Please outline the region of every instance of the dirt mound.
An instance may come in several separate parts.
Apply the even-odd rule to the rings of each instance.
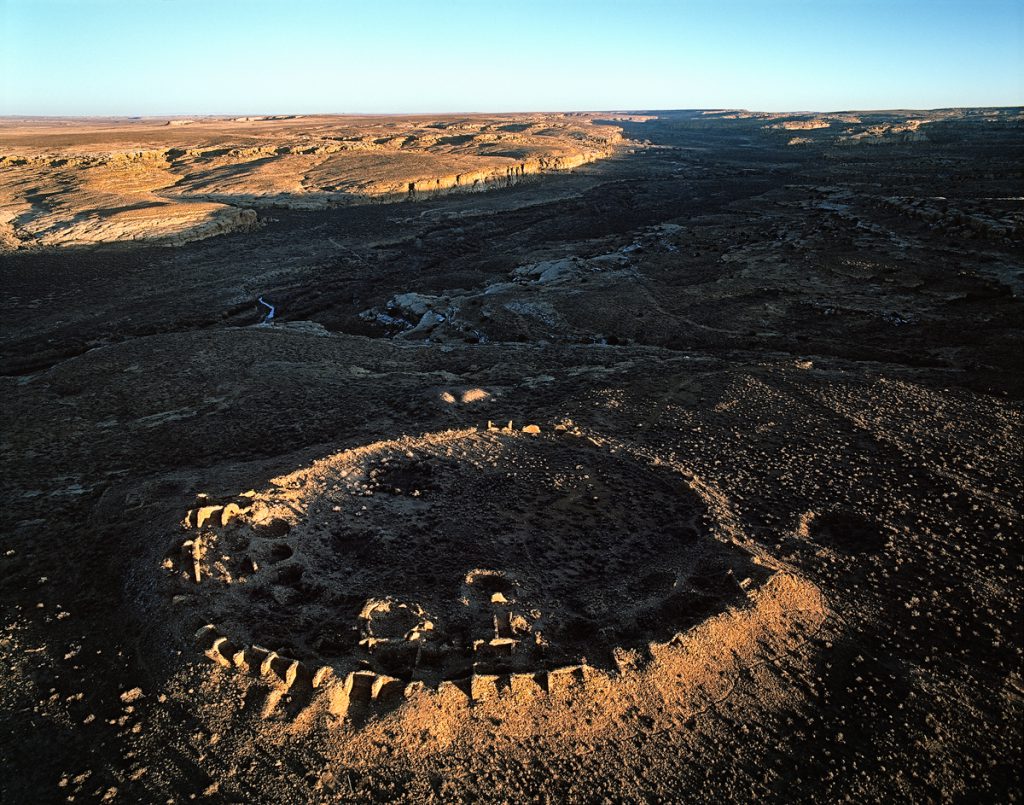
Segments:
[[[677,470],[648,464],[561,425],[556,430],[496,428],[449,431],[376,443],[337,454],[273,482],[269,489],[194,508],[184,518],[185,538],[174,536],[165,563],[178,612],[213,661],[274,676],[288,690],[305,680],[310,692],[329,679],[339,679],[345,702],[330,706],[334,716],[347,716],[350,700],[386,704],[422,688],[441,691],[453,685],[471,698],[485,696],[480,685],[496,690],[525,685],[542,693],[600,672],[608,680],[628,669],[647,667],[664,646],[681,641],[687,631],[731,609],[749,607],[751,595],[775,573],[744,550],[716,536],[710,525],[715,513]]]

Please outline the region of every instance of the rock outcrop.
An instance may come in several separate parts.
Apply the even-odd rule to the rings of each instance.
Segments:
[[[0,249],[143,240],[173,245],[254,226],[257,216],[253,208],[321,209],[334,205],[427,198],[441,193],[482,191],[516,184],[528,176],[571,170],[611,155],[621,142],[621,129],[583,116],[511,115],[448,120],[317,118],[268,117],[228,120],[212,118],[153,121],[115,121],[97,126],[28,123],[0,127]]]

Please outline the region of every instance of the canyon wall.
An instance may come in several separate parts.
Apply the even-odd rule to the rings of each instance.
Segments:
[[[0,125],[0,250],[126,241],[149,241],[171,245],[253,227],[258,222],[254,208],[323,209],[327,206],[424,198],[441,193],[485,190],[512,185],[529,176],[574,169],[612,155],[622,142],[621,128],[583,116],[545,115],[509,115],[432,120],[399,118],[295,117],[145,121],[14,121]]]

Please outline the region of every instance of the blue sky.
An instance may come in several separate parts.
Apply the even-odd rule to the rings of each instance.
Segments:
[[[692,0],[519,0],[357,0],[0,0],[0,115],[109,115],[507,111],[741,107],[765,110],[819,110],[1024,104],[1024,0]]]

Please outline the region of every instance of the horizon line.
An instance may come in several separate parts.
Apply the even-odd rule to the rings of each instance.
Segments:
[[[372,112],[368,111],[264,112],[213,112],[191,113],[183,112],[151,113],[83,113],[61,114],[0,113],[0,119],[126,119],[137,120],[160,119],[229,119],[249,117],[272,118],[323,117],[398,117],[448,115],[515,115],[538,114],[651,114],[673,112],[747,112],[773,114],[837,114],[853,112],[885,112],[910,111],[933,112],[963,109],[1005,110],[1024,109],[1024,100],[1019,103],[970,105],[964,104],[931,107],[903,106],[819,109],[764,109],[736,106],[623,108],[535,109],[488,111],[449,110]]]

